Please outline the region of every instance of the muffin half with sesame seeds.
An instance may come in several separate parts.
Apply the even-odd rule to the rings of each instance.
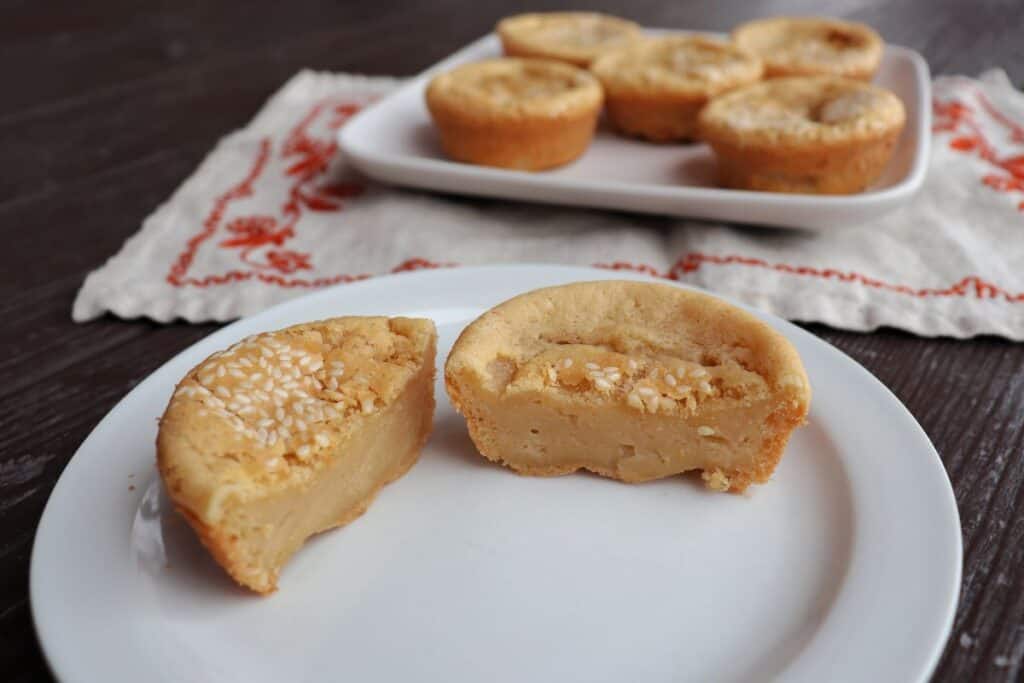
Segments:
[[[572,284],[533,291],[496,306],[467,327],[455,344],[445,366],[446,387],[456,409],[466,417],[470,435],[482,455],[527,475],[559,475],[583,469],[627,482],[642,482],[698,469],[710,489],[740,491],[770,478],[794,429],[806,420],[811,392],[799,355],[787,339],[750,313],[703,293],[660,284],[631,281],[603,281]]]
[[[200,363],[179,383],[160,422],[157,444],[157,466],[171,500],[218,562],[239,584],[259,593],[274,592],[282,566],[311,535],[350,522],[362,514],[382,486],[400,477],[413,465],[430,432],[433,418],[436,332],[431,320],[375,317],[340,317],[250,337]]]

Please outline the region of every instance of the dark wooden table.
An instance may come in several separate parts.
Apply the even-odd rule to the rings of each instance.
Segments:
[[[522,9],[511,0],[332,4],[325,2],[156,2],[148,9],[126,0],[87,3],[0,1],[0,228],[5,246],[0,258],[0,678],[14,682],[49,679],[32,627],[27,592],[29,557],[36,524],[55,481],[81,441],[106,412],[140,380],[174,354],[214,330],[214,325],[162,325],[109,318],[81,326],[70,322],[70,303],[85,274],[114,253],[147,213],[168,196],[221,135],[244,124],[269,94],[301,67],[399,75],[412,74],[489,30],[496,18]],[[809,324],[808,329],[847,352],[874,373],[904,401],[937,446],[952,479],[962,519],[965,551],[964,583],[954,631],[936,672],[936,681],[1024,681],[1024,346],[988,337],[965,341],[918,338],[888,329],[865,336]],[[955,0],[753,2],[620,0],[569,4],[627,15],[649,25],[723,29],[759,13],[830,13],[863,20],[879,28],[889,41],[914,47],[927,56],[933,71],[973,74],[992,66],[1004,66],[1017,84],[1024,80],[1024,3],[1014,0],[967,3]]]

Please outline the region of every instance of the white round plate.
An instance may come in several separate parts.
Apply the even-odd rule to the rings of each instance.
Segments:
[[[217,681],[717,681],[925,681],[936,663],[953,619],[961,572],[960,524],[952,491],[940,459],[916,421],[885,387],[847,356],[789,323],[759,314],[793,341],[803,358],[814,392],[809,424],[797,431],[772,481],[741,496],[709,492],[692,476],[632,486],[584,474],[553,478],[520,477],[478,456],[438,382],[435,431],[419,462],[405,477],[387,487],[362,519],[312,540],[285,568],[278,593],[264,599],[235,588],[167,505],[153,465],[156,424],[177,379],[203,358],[248,334],[335,315],[378,314],[430,317],[438,324],[440,362],[463,326],[489,306],[533,288],[581,280],[643,278],[593,269],[544,266],[498,266],[417,272],[340,286],[290,302],[226,327],[172,359],[123,399],[82,444],[55,487],[39,525],[32,557],[30,594],[36,626],[51,668],[63,681]]]

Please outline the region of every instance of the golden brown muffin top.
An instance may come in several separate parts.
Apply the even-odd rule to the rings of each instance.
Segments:
[[[214,354],[192,369],[179,383],[162,418],[158,438],[158,463],[169,487],[187,489],[185,497],[195,500],[197,512],[215,507],[215,495],[256,493],[272,484],[284,486],[305,480],[324,465],[339,444],[370,415],[391,405],[423,363],[436,335],[431,320],[375,317],[343,317],[300,325],[249,337],[227,349]]]
[[[684,95],[710,95],[758,80],[761,76],[763,68],[759,59],[730,44],[700,36],[687,36],[681,35],[649,39],[633,45],[607,52],[592,63],[591,69],[609,91],[639,93],[670,93]]]
[[[760,57],[765,63],[769,75],[775,70],[784,71],[792,75],[806,75],[829,74],[840,76],[854,76],[874,72],[880,61],[884,45],[880,36],[868,26],[860,23],[821,18],[801,17],[777,17],[755,20],[741,25],[732,31],[732,38],[738,46]]]
[[[449,115],[457,114],[466,118],[483,122],[535,118],[554,118],[574,115],[600,106],[603,96],[599,82],[589,72],[571,65],[550,60],[515,58],[501,58],[466,64],[435,77],[428,86],[426,96],[428,108],[443,107]]]
[[[506,43],[511,43],[518,49],[536,56],[564,60],[584,67],[605,50],[626,45],[641,37],[640,27],[633,22],[613,16],[592,12],[551,12],[547,13],[527,13],[504,18],[497,24],[496,31]]]
[[[701,137],[740,144],[818,144],[824,142],[852,141],[876,136],[902,127],[905,121],[905,111],[901,100],[890,91],[858,81],[825,76],[774,79],[738,89],[715,98],[701,112],[699,123]]]
[[[584,403],[616,401],[643,412],[670,414],[694,414],[707,399],[754,400],[773,390],[785,390],[805,405],[810,399],[809,385],[800,358],[787,339],[750,313],[703,293],[660,284],[631,281],[600,281],[578,283],[542,289],[518,296],[491,309],[467,327],[454,346],[446,365],[446,377],[472,374],[483,388],[498,395],[545,390],[563,392]]]

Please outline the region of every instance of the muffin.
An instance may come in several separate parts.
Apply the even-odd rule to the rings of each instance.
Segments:
[[[857,81],[832,77],[771,79],[715,98],[699,116],[699,134],[712,148],[717,158],[721,185],[732,188],[793,193],[846,194],[863,191],[880,176],[890,159],[905,122],[905,110],[899,98],[887,90]]]
[[[563,165],[582,154],[592,139],[603,97],[599,82],[586,70],[551,60],[504,58],[466,64],[435,77],[426,88],[426,102],[447,156],[457,161],[504,168],[536,171]]]
[[[808,381],[797,352],[783,336],[751,314],[708,295],[667,285],[632,281],[603,281],[578,283],[532,291],[494,307],[469,325],[458,339],[445,365],[445,383],[453,405],[466,419],[471,438],[482,455],[527,475],[560,475],[583,469],[626,482],[642,482],[698,469],[709,488],[739,492],[770,479],[793,429],[805,421],[811,399]]]
[[[398,478],[413,465],[432,428],[436,332],[430,320],[351,316],[310,323],[252,337],[210,357],[189,372],[178,385],[160,422],[157,443],[157,466],[172,502],[219,564],[241,585],[264,595],[275,590],[281,568],[311,535],[359,518],[382,486]]]
[[[820,18],[777,17],[751,21],[736,28],[732,33],[733,40],[739,47],[760,57],[765,65],[765,75],[769,78],[793,76],[830,75],[871,81],[881,61],[884,44],[879,34],[865,24]]]
[[[496,28],[506,56],[531,57],[555,59],[585,68],[604,51],[629,44],[640,39],[642,34],[639,26],[631,21],[603,14],[590,12],[554,12],[522,14],[502,19]]]
[[[591,64],[591,70],[598,78],[604,88],[608,115],[612,124],[623,133],[659,142],[685,140],[695,137],[697,114],[710,98],[723,92],[758,81],[763,69],[759,60],[729,44],[695,36],[674,36],[649,40],[605,53]]]

